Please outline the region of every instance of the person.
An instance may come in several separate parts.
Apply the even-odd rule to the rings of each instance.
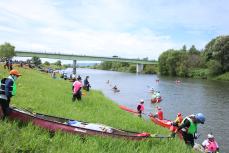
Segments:
[[[181,113],[179,112],[176,117],[176,118],[173,122],[173,126],[180,126],[183,120],[183,117]]]
[[[17,70],[14,70],[16,69],[10,71],[10,76],[9,74],[8,78],[4,78],[1,80],[0,93],[0,105],[2,109],[3,116],[0,117],[0,118],[4,118],[3,119],[8,115],[9,111],[9,105],[11,100],[12,99],[10,98],[16,94],[16,83],[15,83],[18,77],[22,76],[21,75],[18,70],[17,72]]]
[[[198,138],[197,137],[196,135],[197,129],[197,124],[202,123],[200,124],[204,124],[205,122],[205,116],[201,113],[196,113],[198,114],[188,116],[184,118],[180,126],[178,126],[178,128],[175,132],[176,134],[179,130],[180,131],[186,144],[191,146],[192,148],[194,145],[194,139]]]
[[[163,114],[162,108],[157,106],[156,109],[157,107],[157,111],[156,116],[159,120],[163,120],[164,119]]]
[[[84,84],[83,88],[87,91],[89,91],[90,87],[91,87],[90,84],[88,80],[89,76],[86,76],[85,81],[84,79]]]
[[[179,112],[176,117],[176,118],[171,124],[170,131],[172,132],[171,136],[174,137],[175,135],[176,128],[180,126],[183,120],[183,117],[181,113]]]
[[[215,153],[219,152],[219,148],[218,144],[215,139],[213,135],[212,134],[208,134],[207,136],[208,138],[202,142],[202,147],[204,148],[205,152],[210,153]]]
[[[9,65],[8,68],[10,70],[14,69],[13,68],[13,63],[12,59],[10,59],[8,65]]]
[[[73,94],[72,101],[75,102],[76,98],[79,102],[81,99],[82,93],[81,92],[82,84],[82,80],[80,76],[78,76],[77,79],[73,84]]]
[[[118,90],[117,86],[116,85],[111,89],[115,90]]]
[[[109,84],[109,80],[108,79],[106,83]]]
[[[144,100],[142,99],[141,98],[140,103],[137,107],[137,110],[139,114],[139,117],[142,117],[142,114],[144,110]]]

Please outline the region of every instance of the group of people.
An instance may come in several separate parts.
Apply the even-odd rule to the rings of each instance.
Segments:
[[[72,101],[75,102],[76,98],[79,102],[81,99],[82,93],[81,89],[83,88],[84,90],[89,91],[91,87],[91,86],[88,80],[89,78],[89,76],[86,76],[86,77],[83,84],[82,85],[82,80],[81,76],[78,76],[76,80],[73,82],[72,89],[73,94]]]
[[[192,148],[195,145],[194,140],[198,138],[197,131],[197,125],[200,124],[204,124],[205,122],[205,117],[202,113],[198,113],[194,115],[190,115],[184,118],[183,117],[181,113],[178,113],[175,120],[171,123],[170,131],[172,132],[171,137],[174,137],[176,133],[180,132],[186,144],[190,145]],[[212,134],[208,134],[208,138],[205,140],[204,141],[201,146],[205,152],[210,153],[216,153],[219,151],[219,147],[217,142]],[[140,102],[137,107],[137,112],[138,110],[139,117],[142,117],[142,114],[144,114],[144,100],[140,100]],[[160,107],[156,107],[157,109],[156,117],[160,120],[163,120],[164,118],[162,109]]]
[[[13,68],[13,63],[12,59],[6,59],[6,62],[4,66],[5,70],[7,67],[8,70],[12,70]]]

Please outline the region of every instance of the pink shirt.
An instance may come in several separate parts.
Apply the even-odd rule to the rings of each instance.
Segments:
[[[73,92],[76,93],[80,88],[81,86],[82,88],[82,83],[78,81],[76,81],[73,83],[74,89],[73,87]]]

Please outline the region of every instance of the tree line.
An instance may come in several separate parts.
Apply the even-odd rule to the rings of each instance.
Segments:
[[[225,73],[229,71],[229,36],[218,36],[210,41],[205,47],[203,50],[197,50],[194,45],[188,50],[187,50],[185,44],[180,50],[170,49],[164,52],[160,55],[158,60],[159,64],[159,72],[161,75],[165,75],[185,77],[193,77],[197,76],[205,78],[205,77],[210,76],[214,76],[219,75]]]

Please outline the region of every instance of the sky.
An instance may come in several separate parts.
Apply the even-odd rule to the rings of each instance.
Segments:
[[[162,52],[172,48],[179,49],[185,44],[189,49],[193,44],[198,49],[204,49],[205,45],[212,39],[220,35],[229,35],[229,0],[191,0],[187,1],[177,0],[0,0],[0,44],[8,42],[15,46],[16,50],[32,51],[82,55],[99,56],[110,57],[114,55],[125,58],[147,58],[157,60]]]

